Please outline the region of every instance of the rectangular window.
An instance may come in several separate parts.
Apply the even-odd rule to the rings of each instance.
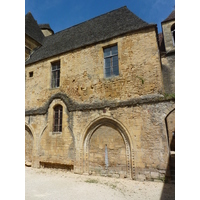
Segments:
[[[56,88],[60,86],[60,61],[52,63],[51,78],[51,88]]]
[[[116,44],[115,46],[109,47],[104,49],[104,73],[106,78],[109,77],[113,76],[117,76],[119,75],[118,58],[118,48]]]

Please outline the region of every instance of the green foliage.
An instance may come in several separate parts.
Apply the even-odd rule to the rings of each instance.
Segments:
[[[171,99],[171,98],[175,99],[175,94],[170,94],[164,93],[164,98],[167,99]]]
[[[91,183],[98,183],[98,180],[93,179],[89,179],[84,182]]]
[[[117,186],[113,184],[110,184],[110,187],[113,189],[115,189]]]
[[[141,83],[144,84],[144,79],[138,76],[135,77],[139,79],[143,82]]]

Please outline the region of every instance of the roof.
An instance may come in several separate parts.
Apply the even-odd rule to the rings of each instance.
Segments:
[[[51,28],[49,24],[39,24],[40,29],[47,29],[53,32],[54,34],[54,32]]]
[[[25,34],[26,34],[30,37],[36,41],[41,44],[43,43],[44,36],[37,23],[30,12],[28,12],[25,16]]]
[[[167,22],[173,20],[175,20],[175,10],[173,10],[167,18],[163,21],[162,20],[162,24],[163,22]]]
[[[145,27],[156,26],[156,24],[149,24],[138,17],[133,13],[125,6],[118,9],[107,13],[84,22],[56,33],[52,35],[45,38],[42,46],[36,51],[31,55],[30,59],[26,61],[26,65],[63,53],[69,51],[89,45],[97,43],[132,31],[140,29]]]

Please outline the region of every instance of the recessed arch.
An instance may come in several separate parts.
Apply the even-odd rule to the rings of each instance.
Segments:
[[[176,117],[171,115],[173,115],[173,112],[175,116],[175,108],[173,109],[166,115],[165,120],[167,135],[169,150],[170,150],[171,143],[171,139],[170,139],[172,135],[173,130],[175,133],[175,118],[174,120],[174,124],[172,125],[169,124],[168,119],[170,116],[174,117]],[[169,127],[169,126],[173,126],[174,127]]]
[[[27,124],[25,124],[25,163],[30,163],[32,162],[33,146],[34,139],[33,135],[33,131],[31,127]]]
[[[168,144],[169,151],[168,164],[168,168],[167,166],[168,171],[167,172],[168,176],[170,176],[171,180],[175,181],[175,108],[174,108],[166,115],[165,120],[167,134]]]
[[[113,134],[119,138],[121,137],[121,146],[123,142],[124,143],[124,147],[123,148],[124,154],[123,158],[125,159],[126,167],[126,177],[133,178],[134,178],[135,174],[134,153],[132,147],[130,136],[128,132],[122,123],[121,123],[117,120],[107,116],[102,116],[89,123],[84,132],[82,143],[82,151],[83,155],[82,159],[83,167],[83,172],[85,173],[89,173],[89,166],[90,156],[90,151],[91,145],[90,143],[92,140],[93,135],[97,134],[96,132],[101,128],[105,128],[109,131],[108,135],[110,134],[112,135]],[[101,138],[98,140],[100,141],[103,139]],[[107,135],[103,136],[101,137],[107,137],[105,136]],[[107,154],[103,155],[101,156],[107,156],[105,155]],[[98,133],[100,136],[102,135]],[[106,143],[106,147],[107,149],[107,145]],[[111,134],[112,131],[113,133]],[[109,144],[108,147],[109,149]]]

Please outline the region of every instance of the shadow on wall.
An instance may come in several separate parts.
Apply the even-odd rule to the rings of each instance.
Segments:
[[[169,154],[168,165],[165,177],[166,177],[164,181],[165,181],[162,192],[160,200],[166,200],[170,199],[171,200],[175,199],[175,110],[169,113],[169,114],[166,118],[166,124],[168,136],[169,146],[170,152]]]
[[[171,175],[171,173],[168,177],[166,173],[166,179],[162,190],[162,191],[160,200],[175,200],[175,177],[173,181],[173,175]],[[170,156],[169,159],[168,163],[168,167],[169,171],[167,172],[168,174],[170,170],[170,174],[171,172],[173,170],[169,168],[172,166],[173,160],[175,161],[175,153],[174,156]],[[174,176],[175,174],[175,162],[174,163]]]

